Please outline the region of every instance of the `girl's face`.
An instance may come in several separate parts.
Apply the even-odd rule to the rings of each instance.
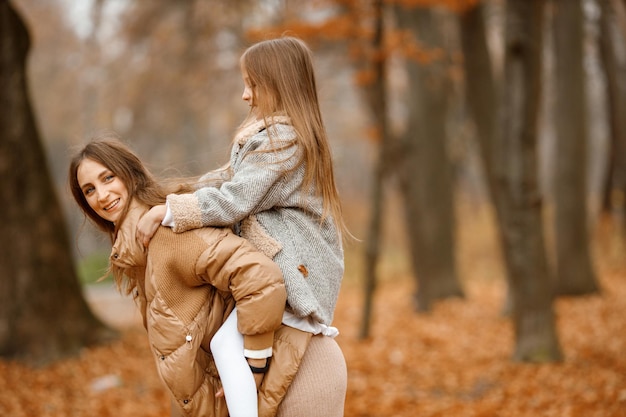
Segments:
[[[125,183],[109,169],[95,160],[86,158],[79,165],[77,171],[77,179],[83,193],[87,202],[97,215],[106,220],[115,223],[120,217],[129,201],[129,193]]]
[[[242,99],[251,107],[252,111],[255,111],[256,104],[254,98],[255,100],[255,92],[254,87],[251,83],[246,70],[242,67],[241,71],[244,84],[244,90],[242,95]]]

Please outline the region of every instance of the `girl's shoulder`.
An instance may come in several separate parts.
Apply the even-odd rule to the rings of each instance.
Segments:
[[[296,136],[294,127],[291,124],[277,123],[271,125],[266,129],[258,134],[264,133],[265,135],[274,139],[285,140],[289,141],[295,139]]]
[[[239,145],[243,145],[251,141],[256,142],[262,142],[270,139],[282,141],[293,141],[296,137],[295,131],[289,118],[285,116],[274,116],[265,119],[252,122],[242,127],[237,134],[234,141]]]

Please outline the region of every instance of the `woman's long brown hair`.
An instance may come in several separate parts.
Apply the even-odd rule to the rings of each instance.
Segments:
[[[129,195],[129,200],[134,199],[150,207],[165,203],[167,194],[174,193],[190,192],[191,185],[181,180],[168,182],[158,181],[154,177],[132,150],[113,132],[107,132],[96,136],[90,141],[72,157],[69,167],[68,178],[70,190],[74,199],[87,218],[99,229],[109,235],[112,244],[115,240],[118,226],[123,220],[128,210],[128,204],[125,208],[117,225],[101,217],[91,208],[86,199],[77,178],[78,169],[83,160],[90,159],[99,163],[111,170],[126,185]],[[110,264],[109,270],[113,275],[118,287],[122,288],[123,275],[124,271]],[[126,289],[129,293],[132,289],[134,282],[130,282]]]

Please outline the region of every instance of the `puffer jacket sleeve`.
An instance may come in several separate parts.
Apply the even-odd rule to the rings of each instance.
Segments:
[[[249,242],[224,228],[221,238],[213,240],[198,259],[196,266],[196,275],[221,291],[230,292],[235,300],[237,308],[238,330],[244,337],[244,348],[250,350],[264,350],[272,347],[275,330],[280,326],[286,302],[286,294],[282,274],[278,266],[274,262],[254,248]]]

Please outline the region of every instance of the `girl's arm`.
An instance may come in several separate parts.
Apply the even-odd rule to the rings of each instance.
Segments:
[[[297,161],[296,146],[289,146],[274,152],[257,151],[249,152],[245,157],[234,169],[233,176],[219,187],[203,187],[192,194],[168,195],[167,202],[174,224],[173,229],[176,233],[205,226],[229,227],[249,216],[284,204],[292,194],[300,191],[303,167],[292,170]]]
[[[282,133],[289,139],[277,139],[271,145],[266,133],[251,139],[245,155],[236,168],[233,176],[218,187],[212,186],[202,187],[192,194],[172,194],[167,197],[167,206],[162,205],[153,207],[138,223],[137,236],[146,247],[160,224],[171,227],[176,233],[207,226],[230,227],[248,216],[281,204],[291,193],[298,191],[301,185],[301,173],[293,171],[299,161],[298,148],[290,133]],[[166,224],[162,223],[167,214],[171,216]],[[286,179],[285,172],[295,173]],[[267,149],[271,146],[275,147],[271,152]],[[296,170],[304,170],[303,165]],[[300,180],[293,181],[294,177]]]
[[[136,239],[146,247],[147,247],[151,239],[154,235],[164,219],[167,211],[166,205],[158,205],[153,207],[141,217],[137,225],[136,234]]]

